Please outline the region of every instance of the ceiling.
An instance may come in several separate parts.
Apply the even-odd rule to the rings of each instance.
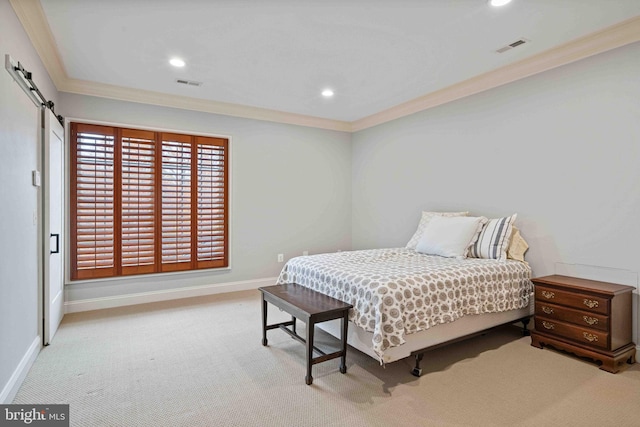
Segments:
[[[484,0],[128,0],[11,0],[24,25],[24,15],[47,20],[50,31],[26,28],[31,37],[49,38],[38,42],[53,51],[44,55],[45,66],[58,67],[59,90],[93,94],[92,89],[127,97],[126,93],[162,94],[164,100],[189,100],[196,106],[224,106],[239,115],[259,114],[314,118],[349,125],[397,108],[396,116],[403,115],[402,107],[481,76],[485,77],[549,53],[551,49],[631,19],[637,31],[640,13],[640,0],[515,0],[501,8],[492,7]],[[521,38],[529,41],[502,54],[495,51]],[[175,68],[168,63],[173,56],[186,60],[184,68]],[[199,87],[175,83],[178,78],[201,82]],[[320,95],[324,88],[332,88],[336,95],[328,100]],[[15,5],[22,2],[27,9],[21,13]]]

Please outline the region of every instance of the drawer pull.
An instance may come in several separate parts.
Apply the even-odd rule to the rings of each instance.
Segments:
[[[554,310],[551,308],[546,306],[542,306],[542,311],[547,314],[553,314]]]
[[[587,324],[592,325],[597,325],[598,323],[598,319],[593,317],[587,316],[583,316],[583,319]]]
[[[594,300],[584,299],[583,302],[583,304],[589,308],[599,307],[598,306],[598,301]]]
[[[545,329],[552,330],[556,327],[555,326],[554,324],[549,322],[543,321],[542,324]]]
[[[596,342],[598,341],[598,337],[595,335],[585,332],[583,332],[583,335],[585,339],[591,342]]]
[[[554,292],[546,291],[542,290],[541,293],[545,298],[549,299],[553,299],[555,295]]]

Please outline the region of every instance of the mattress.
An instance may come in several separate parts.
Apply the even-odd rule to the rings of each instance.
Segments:
[[[351,304],[355,307],[350,311],[349,318],[354,325],[371,334],[371,351],[383,363],[389,360],[385,353],[406,343],[410,335],[444,324],[452,323],[464,317],[518,310],[524,313],[528,310],[532,287],[530,267],[526,263],[513,260],[492,260],[471,258],[457,259],[422,254],[408,248],[390,248],[321,254],[293,258],[286,263],[276,283],[297,283]]]

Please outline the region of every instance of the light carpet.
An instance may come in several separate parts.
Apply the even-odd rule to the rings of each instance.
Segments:
[[[261,346],[260,293],[255,290],[66,315],[52,344],[41,351],[13,403],[70,403],[71,426],[452,426],[640,426],[640,364],[627,365],[616,375],[599,370],[595,364],[549,349],[540,350],[530,346],[530,338],[521,336],[516,327],[506,327],[482,336],[429,352],[422,361],[423,375],[420,379],[409,374],[414,360],[406,359],[381,367],[377,361],[350,347],[347,353],[347,374],[340,374],[338,359],[313,366],[314,385],[305,385],[304,346],[278,330],[268,331],[269,347]],[[287,315],[270,306],[270,322],[288,319]],[[334,343],[332,338],[321,332],[315,334],[321,345]],[[304,333],[303,323],[298,324],[299,333]]]

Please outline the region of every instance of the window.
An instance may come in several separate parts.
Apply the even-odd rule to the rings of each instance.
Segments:
[[[79,123],[71,123],[71,278],[75,280],[152,273],[226,267],[228,263],[228,139],[112,127]]]

